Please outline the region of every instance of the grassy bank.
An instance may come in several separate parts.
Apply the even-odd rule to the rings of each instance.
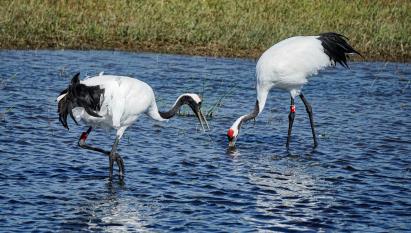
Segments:
[[[41,48],[102,49],[111,49],[193,54],[219,56],[258,57],[265,49],[280,40],[295,35],[311,35],[328,31],[335,31],[348,36],[354,47],[363,53],[368,60],[384,60],[411,61],[411,0],[369,1],[364,0],[344,1],[290,1],[206,0],[202,1],[164,0],[121,1],[113,0],[64,1],[56,0],[52,1],[2,0],[0,4],[0,48],[36,49]]]

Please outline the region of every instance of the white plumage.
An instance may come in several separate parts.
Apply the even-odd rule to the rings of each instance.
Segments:
[[[121,137],[125,129],[133,124],[141,114],[145,113],[157,121],[165,121],[158,113],[158,111],[153,90],[148,84],[137,79],[128,77],[109,75],[103,75],[99,76],[88,78],[79,83],[89,86],[99,86],[105,91],[103,100],[101,104],[101,110],[96,113],[102,117],[95,117],[88,115],[82,107],[78,107],[72,110],[76,119],[83,120],[89,125],[94,127],[113,128],[117,130],[117,136]]]
[[[321,45],[321,41],[316,39],[318,37],[310,36],[299,36],[286,39],[276,44],[263,53],[256,66],[257,87],[260,88],[259,96],[273,87],[289,91],[293,97],[297,96],[301,88],[307,81],[307,77],[317,73],[321,69],[331,64],[329,57],[325,54]],[[260,97],[260,113],[263,109],[264,103],[264,98]]]
[[[141,114],[146,114],[156,121],[165,121],[174,116],[182,105],[187,104],[193,110],[204,129],[204,125],[209,126],[201,111],[201,98],[196,94],[188,93],[179,96],[170,111],[164,112],[159,112],[156,102],[154,93],[151,87],[147,84],[137,79],[123,76],[105,75],[101,73],[99,76],[91,77],[81,81],[79,79],[79,73],[74,77],[69,87],[61,93],[57,99],[59,106],[58,110],[59,114],[59,118],[64,127],[68,128],[67,121],[67,116],[70,115],[76,123],[81,120],[90,127],[88,131],[83,133],[79,141],[79,145],[84,148],[101,152],[110,156],[110,177],[112,174],[112,164],[114,160],[118,163],[120,170],[120,174],[122,177],[124,168],[123,162],[120,156],[116,151],[117,145],[125,130],[135,122]],[[116,130],[116,140],[111,151],[107,151],[86,145],[85,141],[88,135],[94,127],[111,128]]]
[[[301,92],[302,86],[308,82],[307,78],[315,74],[322,69],[328,66],[337,64],[337,62],[344,66],[348,67],[346,61],[346,54],[355,53],[359,54],[346,41],[346,37],[336,33],[324,33],[317,36],[297,36],[286,39],[274,45],[263,53],[256,65],[257,99],[254,110],[249,114],[239,117],[233,124],[228,131],[229,146],[234,147],[240,130],[241,124],[258,116],[264,108],[269,91],[273,88],[277,88],[289,92],[291,97],[289,131],[286,147],[289,148],[290,136],[295,113],[294,98],[299,95],[304,103],[310,118],[315,147],[317,144],[314,128],[311,107]]]

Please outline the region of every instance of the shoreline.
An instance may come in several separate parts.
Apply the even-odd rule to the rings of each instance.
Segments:
[[[281,40],[297,35],[316,35],[326,32],[335,32],[348,37],[349,44],[363,55],[366,61],[382,61],[411,62],[411,25],[409,21],[409,12],[411,12],[411,2],[406,0],[366,1],[361,0],[345,1],[311,1],[305,0],[239,1],[235,0],[217,1],[213,0],[191,1],[152,1],[148,0],[132,1],[99,0],[79,1],[42,1],[4,0],[0,3],[0,49],[87,49],[154,52],[163,53],[221,57],[236,57],[256,59],[267,49]]]
[[[121,52],[144,53],[154,53],[176,55],[211,57],[220,58],[233,58],[257,60],[262,54],[264,50],[261,51],[257,49],[251,50],[240,50],[234,51],[231,49],[220,48],[216,50],[211,49],[211,51],[202,46],[184,47],[184,48],[168,46],[138,46],[130,48],[121,48],[88,46],[76,47],[47,47],[37,46],[33,47],[28,46],[24,47],[12,47],[0,48],[0,50],[22,50],[20,51],[29,50],[68,50],[89,51],[93,50],[98,51],[116,51]],[[368,56],[362,52],[363,57],[355,55],[349,57],[350,61],[362,62],[386,62],[407,63],[411,63],[411,58],[406,57],[384,56],[376,56],[374,55]]]

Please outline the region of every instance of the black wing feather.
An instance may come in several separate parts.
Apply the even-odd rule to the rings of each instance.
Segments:
[[[95,112],[100,111],[101,105],[101,98],[103,98],[104,90],[98,86],[87,86],[83,84],[80,84],[79,78],[79,74],[76,74],[73,78],[68,88],[62,91],[60,95],[67,93],[58,103],[58,108],[57,112],[59,113],[59,121],[65,128],[69,129],[67,122],[67,118],[70,114],[70,116],[76,124],[78,124],[73,115],[72,109],[76,107],[83,107],[88,114],[94,117],[102,117]]]

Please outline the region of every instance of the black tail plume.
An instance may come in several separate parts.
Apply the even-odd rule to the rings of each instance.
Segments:
[[[348,38],[346,36],[336,33],[332,32],[328,32],[326,33],[321,33],[319,37],[318,38],[322,43],[323,49],[324,47],[324,52],[329,56],[330,60],[334,62],[335,65],[337,62],[342,65],[344,67],[349,68],[347,63],[347,59],[348,55],[346,54],[354,53],[360,55],[361,57],[363,56],[350,45],[347,42]]]

